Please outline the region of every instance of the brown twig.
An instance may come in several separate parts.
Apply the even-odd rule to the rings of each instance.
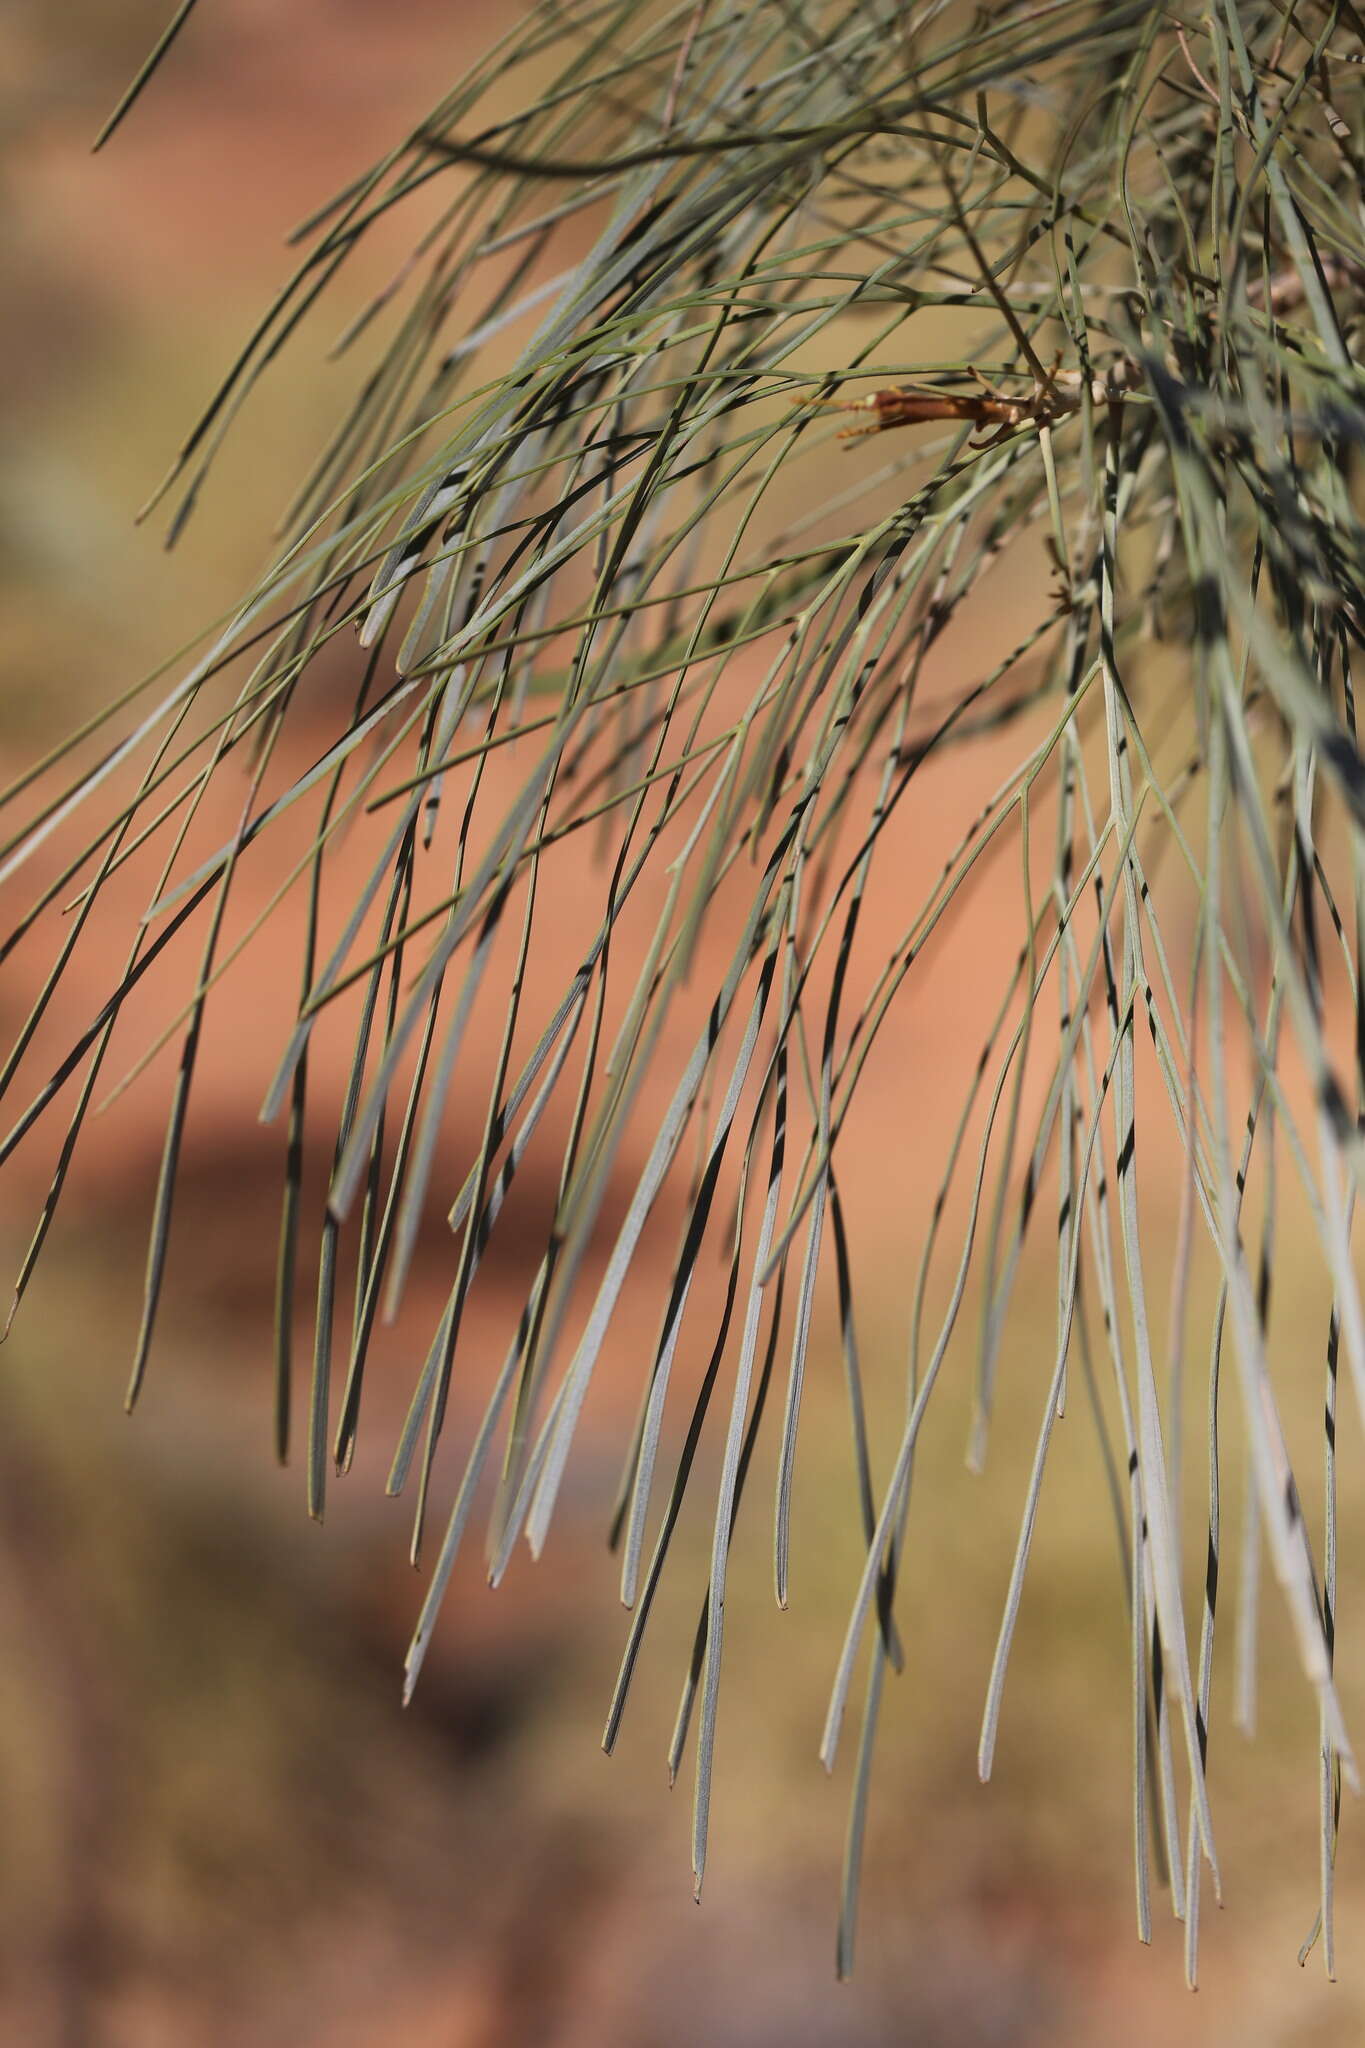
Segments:
[[[1205,76],[1196,62],[1189,46],[1184,27],[1181,23],[1175,21],[1173,25],[1178,42],[1191,72],[1204,92],[1211,100],[1215,108],[1220,108],[1221,104],[1218,91]]]
[[[1058,374],[1055,370],[1047,383],[1038,382],[1027,396],[1013,397],[988,384],[976,372],[981,389],[974,392],[952,392],[929,386],[911,384],[882,389],[855,400],[821,400],[839,410],[867,412],[873,416],[864,424],[843,430],[840,438],[853,440],[895,427],[950,421],[968,422],[979,432],[988,432],[992,440],[1024,427],[1044,427],[1081,409],[1086,384],[1078,373]],[[1137,365],[1122,357],[1103,374],[1090,378],[1089,391],[1093,403],[1104,406],[1125,399],[1141,382]]]
[[[665,133],[670,132],[673,127],[682,85],[693,44],[707,8],[708,0],[698,0],[679,51],[662,118],[662,128]]]

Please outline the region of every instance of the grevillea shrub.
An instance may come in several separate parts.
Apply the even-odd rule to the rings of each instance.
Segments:
[[[935,1574],[908,1521],[922,1418],[952,1379],[973,1387],[972,1461],[982,1463],[1024,1258],[1048,1264],[1056,1331],[1031,1348],[1038,1431],[980,1738],[988,1775],[1034,1521],[1058,1430],[1097,1431],[1119,1537],[1114,1596],[1130,1610],[1135,1870],[1142,1933],[1155,1856],[1196,1955],[1199,1890],[1218,1870],[1205,1777],[1213,1674],[1231,1639],[1220,1605],[1222,1456],[1235,1459],[1249,1584],[1264,1545],[1318,1709],[1323,1949],[1332,1968],[1332,1874],[1341,1781],[1357,1774],[1334,1677],[1338,1371],[1365,1398],[1365,1330],[1352,1237],[1365,1107],[1365,786],[1354,694],[1365,624],[1360,486],[1364,26],[1352,5],[935,4],[590,0],[530,9],[419,125],[299,229],[297,270],[243,347],[156,500],[176,537],[225,434],[299,320],[368,239],[406,234],[410,258],[343,340],[366,374],[290,509],[262,578],[192,656],[121,696],[9,788],[1,865],[10,939],[49,932],[52,967],[4,1069],[14,1147],[50,1143],[55,1175],[15,1297],[23,1299],[90,1111],[165,1043],[178,1045],[129,1400],[148,1373],[204,1017],[264,918],[297,915],[301,957],[264,1109],[281,1153],[275,1420],[279,1455],[298,1437],[310,1510],[352,1455],[388,1322],[434,1229],[448,1277],[391,1465],[428,1577],[407,1667],[412,1687],[475,1518],[496,1581],[520,1537],[545,1545],[597,1363],[647,1232],[675,1230],[609,1525],[631,1614],[608,1747],[684,1510],[714,1531],[671,1760],[695,1746],[694,1877],[704,1868],[732,1536],[753,1468],[765,1469],[781,1602],[807,1368],[846,1374],[858,1484],[817,1511],[854,1517],[860,1553],[821,1751],[833,1763],[855,1674],[864,1706],[839,1951],[848,1965],[870,1760],[906,1582]],[[905,1254],[908,1359],[891,1408],[863,1400],[854,1204],[838,1178],[867,1063],[895,1037],[907,988],[951,1016],[958,997],[936,951],[1001,860],[1018,869],[1018,939],[990,961],[996,1008],[926,1175],[942,1192]],[[1005,768],[918,899],[893,848],[942,756],[986,748]],[[521,1306],[493,1359],[468,1342],[467,1305],[491,1246],[530,1241],[516,1176],[528,1157],[553,1161]],[[94,1016],[75,1017],[62,976],[93,925],[124,915],[126,871],[152,877],[121,973]],[[1322,1291],[1321,1329],[1286,1349],[1269,1339],[1277,1216],[1287,1206]],[[1195,1521],[1177,1479],[1183,1394],[1206,1374],[1207,1482]],[[1325,1438],[1297,1477],[1281,1408],[1307,1373],[1325,1396]],[[433,1464],[457,1380],[487,1403],[449,1471]],[[145,976],[165,1007],[153,1047],[125,1029]],[[1156,1182],[1180,1211],[1175,1254],[1152,1252]],[[341,1083],[311,1055],[326,1031],[349,1036]],[[234,887],[248,870],[272,879],[246,922]],[[921,1145],[915,1123],[880,1132],[887,1149]]]

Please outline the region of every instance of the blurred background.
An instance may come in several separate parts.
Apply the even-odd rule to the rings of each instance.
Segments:
[[[92,1131],[44,1263],[0,1364],[0,2041],[30,2044],[434,2044],[434,2048],[837,2044],[1352,2043],[1365,2038],[1365,1883],[1348,1799],[1339,1872],[1339,1985],[1295,1960],[1316,1906],[1316,1718],[1273,1594],[1267,1598],[1255,1743],[1232,1732],[1225,1675],[1215,1689],[1211,1769],[1227,1908],[1206,1899],[1201,1993],[1183,1989],[1180,1934],[1159,1894],[1151,1949],[1134,1938],[1126,1619],[1093,1432],[1059,1431],[1012,1667],[994,1783],[976,1782],[978,1722],[1052,1347],[1056,1272],[1039,1262],[1021,1280],[987,1477],[964,1470],[971,1364],[964,1351],[924,1445],[902,1614],[909,1669],[889,1690],[876,1769],[855,1980],[834,1982],[834,1932],[853,1739],[831,1780],[815,1760],[827,1691],[857,1573],[846,1406],[830,1302],[821,1305],[799,1479],[791,1612],[771,1601],[765,1466],[740,1527],[707,1888],[691,1899],[686,1778],[670,1793],[663,1762],[703,1581],[706,1526],[696,1517],[665,1585],[616,1757],[598,1747],[625,1630],[603,1534],[642,1347],[652,1344],[671,1240],[661,1234],[617,1323],[554,1541],[491,1596],[471,1547],[412,1707],[399,1709],[401,1661],[422,1591],[406,1560],[407,1509],[382,1495],[384,1456],[414,1365],[402,1341],[355,1474],[333,1487],[324,1528],[305,1517],[301,1472],[269,1456],[270,1313],[280,1152],[254,1118],[278,1045],[270,997],[296,980],[286,919],[230,994],[200,1079],[175,1233],[173,1279],[145,1399],[131,1422],[121,1411],[166,1101],[156,1070]],[[163,24],[165,0],[12,0],[1,10],[0,745],[11,773],[223,611],[258,568],[270,540],[262,502],[283,508],[358,374],[326,349],[381,278],[383,250],[357,264],[255,394],[175,554],[135,516],[288,264],[289,228],[403,133],[507,18],[490,0],[207,0],[136,114],[99,159],[88,143]],[[946,1005],[911,995],[844,1163],[867,1378],[888,1429],[901,1399],[905,1296],[950,1126],[952,1060],[969,1061],[1019,926],[1018,875],[992,871],[973,893],[971,941],[945,940]],[[1305,1463],[1312,1467],[1326,1299],[1289,1228],[1275,1311]],[[984,746],[923,783],[896,871],[926,887],[1002,759]],[[17,1268],[51,1172],[51,1133],[21,1147],[0,1188],[0,1252]],[[66,1036],[83,1024],[128,937],[106,919],[63,996]],[[1158,1138],[1148,1211],[1157,1271],[1177,1229],[1178,1155]],[[1343,1502],[1342,1681],[1349,1716],[1363,1694],[1350,1631],[1360,1514]],[[19,1024],[51,957],[48,939],[7,968],[3,1023]],[[1189,1439],[1191,1613],[1203,1580],[1202,1437]],[[493,1271],[483,1315],[514,1306],[525,1275]],[[416,1276],[429,1313],[449,1282],[435,1250]],[[1356,1420],[1343,1417],[1343,1471],[1360,1470]],[[1189,1328],[1206,1334],[1211,1294],[1195,1285]]]

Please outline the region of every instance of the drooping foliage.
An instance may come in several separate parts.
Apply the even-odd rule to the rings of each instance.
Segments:
[[[284,1456],[304,1379],[309,1507],[355,1448],[369,1363],[433,1215],[448,1218],[448,1291],[392,1462],[431,1576],[408,1662],[414,1684],[476,1504],[496,1580],[520,1537],[545,1544],[590,1383],[639,1243],[670,1198],[682,1219],[612,1523],[632,1622],[606,1738],[614,1736],[683,1502],[704,1482],[711,1561],[670,1761],[696,1736],[695,1879],[704,1867],[731,1535],[759,1441],[775,1445],[774,1576],[785,1602],[792,1483],[819,1275],[833,1275],[857,1450],[862,1574],[835,1674],[822,1754],[833,1761],[858,1660],[869,1670],[840,1945],[848,1965],[871,1749],[887,1671],[904,1660],[895,1609],[920,1425],[974,1289],[979,1456],[1025,1237],[1056,1263],[1056,1341],[980,1745],[986,1775],[1047,1454],[1079,1353],[1114,1479],[1131,1611],[1137,1912],[1147,1931],[1150,1811],[1195,1973],[1201,1859],[1217,1867],[1204,1781],[1221,1553],[1219,1415],[1245,1444],[1249,1492],[1320,1708],[1325,1954],[1340,1779],[1355,1772],[1333,1681],[1338,1358],[1365,1403],[1365,1329],[1351,1243],[1365,1097],[1365,1027],[1333,1029],[1357,986],[1365,903],[1365,785],[1354,696],[1365,618],[1360,486],[1364,24],[1351,5],[900,4],[900,0],[581,0],[532,8],[409,136],[298,230],[299,268],[247,342],[159,494],[176,535],[255,381],[365,238],[412,218],[412,257],[345,340],[367,376],[293,505],[269,570],[195,658],[110,704],[5,793],[6,950],[50,917],[54,966],[3,1070],[12,1113],[0,1154],[50,1134],[56,1173],[15,1298],[26,1291],[85,1119],[125,1068],[107,1058],[125,1002],[165,954],[187,962],[160,1041],[179,1043],[129,1400],[148,1369],[204,1014],[257,927],[232,924],[233,885],[248,863],[280,866],[264,915],[307,901],[296,1015],[264,1106],[282,1150],[276,1432]],[[839,1143],[869,1060],[986,861],[1020,861],[1025,914],[909,1285],[908,1397],[899,1442],[866,1427]],[[1307,1206],[1326,1278],[1326,1526],[1320,1541],[1301,1512],[1267,1341],[1276,1155]],[[554,1207],[442,1528],[426,1522],[471,1291],[530,1147],[556,1152]],[[878,858],[928,763],[1008,731],[1013,766],[870,972],[855,967],[868,893],[900,885]],[[1149,1310],[1136,1138],[1173,1122],[1188,1176],[1176,1294],[1196,1246],[1220,1276],[1206,1361],[1174,1359]],[[62,1009],[63,973],[126,864],[155,852],[157,874],[118,983],[45,1072],[32,1059]],[[1173,1387],[1208,1364],[1208,1532],[1183,1530],[1172,1473]],[[536,973],[546,878],[567,862],[591,919],[575,967],[551,998]],[[1017,631],[972,667],[970,630],[1014,560]],[[341,1014],[354,1036],[348,1082],[333,1095],[309,1064],[318,1024]],[[479,1104],[480,1140],[448,1186],[453,1093]],[[349,676],[326,745],[306,747],[320,670]],[[241,822],[205,852],[205,803],[229,783]],[[603,1218],[642,1115],[653,1121],[609,1233]],[[500,1005],[493,1060],[471,1059],[471,1018]],[[304,1136],[326,1130],[331,1184],[308,1184]],[[361,827],[374,832],[365,876],[338,856]],[[312,1358],[295,1358],[295,1309],[310,1309]],[[1207,1555],[1199,1613],[1181,1568]],[[832,440],[852,433],[831,491]]]

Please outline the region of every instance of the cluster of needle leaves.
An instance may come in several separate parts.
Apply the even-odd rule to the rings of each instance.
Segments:
[[[597,1362],[643,1235],[673,1200],[682,1220],[612,1523],[631,1623],[605,1739],[612,1745],[680,1512],[703,1483],[711,1555],[670,1760],[695,1737],[694,1873],[704,1870],[732,1535],[758,1444],[771,1446],[776,1593],[785,1604],[792,1479],[821,1267],[833,1275],[854,1429],[861,1569],[821,1748],[832,1766],[857,1668],[867,1671],[838,1955],[849,1967],[872,1746],[888,1670],[903,1662],[895,1595],[916,1561],[907,1522],[918,1436],[971,1288],[981,1301],[973,1456],[982,1456],[1014,1276],[1031,1227],[1056,1263],[1057,1334],[980,1743],[986,1776],[1047,1454],[1078,1355],[1112,1476],[1131,1622],[1136,1909],[1145,1937],[1155,1855],[1196,1965],[1201,1869],[1218,1873],[1205,1776],[1221,1550],[1219,1415],[1244,1443],[1250,1550],[1266,1545],[1320,1709],[1321,1936],[1329,1970],[1339,1785],[1355,1771],[1333,1681],[1338,1358],[1365,1403],[1365,1329],[1352,1245],[1365,1087],[1365,1033],[1331,1029],[1355,1000],[1365,913],[1365,787],[1354,688],[1365,631],[1365,539],[1358,510],[1365,383],[1354,349],[1365,274],[1365,24],[1347,0],[1110,1],[544,0],[379,163],[299,229],[300,258],[162,486],[175,536],[254,382],[367,236],[413,211],[412,256],[344,341],[373,355],[361,389],[289,512],[272,566],[194,660],[121,696],[5,792],[6,950],[64,903],[53,967],[2,1071],[14,1106],[2,1158],[40,1125],[54,1136],[55,1173],[15,1298],[27,1288],[127,999],[168,950],[189,964],[159,1041],[179,1044],[129,1399],[148,1367],[203,1021],[221,978],[256,932],[231,925],[233,881],[304,814],[263,915],[294,894],[309,905],[295,1019],[265,1101],[282,1156],[276,1421],[285,1454],[298,1372],[305,1375],[309,1507],[354,1451],[368,1367],[433,1215],[448,1219],[448,1289],[392,1460],[391,1490],[411,1485],[428,1590],[408,1659],[414,1685],[476,1504],[495,1582],[520,1538],[544,1546]],[[866,1426],[838,1145],[868,1060],[981,864],[1014,850],[1027,913],[959,1119],[912,1290],[903,1430],[889,1443]],[[1196,1245],[1218,1276],[1208,1346],[1208,1536],[1180,1528],[1171,1409],[1184,1361],[1153,1332],[1138,1206],[1137,1129],[1171,1120],[1187,1167],[1176,1296]],[[1324,1270],[1325,1526],[1311,1532],[1299,1501],[1267,1339],[1275,1158],[1300,1187]],[[554,1146],[554,1207],[441,1529],[426,1529],[471,1288],[533,1143]],[[887,875],[901,930],[867,970],[854,942],[883,847],[926,762],[1008,728],[1014,764],[917,904]],[[148,847],[158,875],[107,1000],[35,1082],[30,1054],[112,879]],[[550,999],[535,971],[546,877],[563,861],[592,916],[576,970]],[[971,617],[1013,556],[1028,566],[1012,646],[972,665]],[[299,753],[300,681],[359,641],[327,745]],[[342,1015],[354,1047],[340,1100],[309,1075],[314,1031]],[[454,1090],[480,1106],[480,1140],[449,1181]],[[200,812],[230,782],[237,828],[204,856]],[[378,819],[370,869],[337,871],[344,836]],[[334,1162],[327,1187],[307,1184],[304,1138],[321,1127]],[[470,1020],[494,1004],[496,1056],[472,1062]],[[841,404],[861,429],[830,489]],[[295,1306],[312,1314],[312,1360],[294,1357]],[[627,1131],[647,1134],[616,1209]],[[951,361],[925,354],[950,329],[970,341]]]

